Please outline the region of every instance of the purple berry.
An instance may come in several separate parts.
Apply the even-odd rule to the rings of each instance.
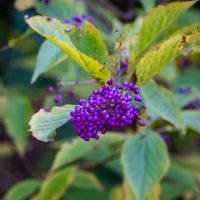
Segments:
[[[134,100],[140,102],[142,102],[143,101],[142,97],[138,96],[135,96]]]
[[[144,121],[140,121],[137,123],[141,126],[146,126],[146,122]]]
[[[109,79],[107,82],[108,85],[112,85],[113,81],[113,79]]]

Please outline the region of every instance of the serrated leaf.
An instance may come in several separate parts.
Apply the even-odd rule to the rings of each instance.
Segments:
[[[39,50],[37,57],[36,64],[36,68],[34,69],[34,73],[31,80],[31,83],[34,83],[39,76],[43,73],[47,71],[53,67],[57,65],[61,62],[67,58],[67,57],[62,51],[60,48],[50,42],[50,41],[47,40],[43,42]]]
[[[195,1],[187,1],[183,2],[175,2],[164,5],[159,6],[152,10],[144,19],[142,27],[139,33],[138,45],[139,49],[143,49],[147,47],[156,38],[165,30],[183,13],[195,3],[197,2]]]
[[[78,188],[93,189],[102,190],[103,188],[102,184],[100,182],[97,177],[93,174],[89,172],[79,171],[80,172],[76,172],[74,179],[73,186],[80,187]]]
[[[193,1],[187,2],[189,1],[185,2],[176,2],[170,3],[166,5],[162,5],[155,8],[144,18],[142,26],[138,34],[138,41],[134,48],[131,49],[130,54],[129,66],[127,78],[131,79],[135,69],[135,66],[143,55],[149,48],[152,45],[156,38],[158,38],[175,20],[190,7],[197,1]]]
[[[77,28],[71,25],[67,26],[71,28],[71,31],[65,33],[66,25],[62,24],[59,21],[55,20],[49,22],[46,18],[38,16],[29,19],[27,22],[31,27],[31,28],[44,37],[59,47],[70,57],[85,70],[100,83],[103,84],[110,78],[111,74],[111,73],[108,68],[95,59],[96,57],[96,53],[93,59],[91,56],[90,58],[91,54],[89,55],[85,54],[87,53],[91,53],[91,50],[86,52],[86,53],[81,52],[81,49],[77,49],[78,45],[73,43],[72,35],[75,37],[73,34],[77,34]],[[100,34],[95,36],[97,30],[95,30],[94,26],[90,24],[91,25],[86,25],[90,23],[86,21],[85,26],[91,26],[94,28],[90,30],[90,34],[94,34],[92,38],[93,38],[93,42],[92,44],[90,40],[83,40],[85,41],[85,45],[89,47],[88,48],[84,50],[88,50],[90,46],[92,48],[94,52],[99,52],[95,50],[98,48],[106,50],[104,48],[103,40],[99,38]],[[94,43],[95,40],[95,45]]]
[[[86,155],[90,152],[98,149],[102,149],[109,146],[123,142],[125,138],[122,135],[116,134],[107,133],[107,134],[100,138],[98,141],[92,140],[88,142],[83,141],[81,138],[76,138],[74,139],[70,142],[66,142],[66,143],[62,145],[60,150],[57,154],[55,158],[53,163],[52,170],[53,170],[57,169],[74,161]]]
[[[174,97],[170,91],[162,87],[160,87],[153,82],[148,82],[147,84],[142,87],[142,94],[148,106],[155,111],[155,113],[162,117],[164,119],[172,123],[175,127],[179,128],[183,128],[184,124],[179,106],[178,106]]]
[[[190,44],[196,40],[200,35],[200,33],[196,32],[190,35],[184,35],[182,34],[172,37],[165,41],[155,47],[155,49],[151,51],[144,55],[144,56],[139,62],[136,66],[136,70],[137,82],[140,85],[144,84],[147,81],[152,78],[160,72],[162,68],[173,61],[184,49],[188,44]]]
[[[199,134],[200,132],[200,111],[195,111],[189,110],[187,111],[183,111],[182,113],[183,119],[187,127],[188,127],[198,132]]]
[[[40,109],[37,113],[33,115],[29,123],[30,127],[31,125],[30,131],[31,131],[33,136],[39,140],[46,142],[54,140],[56,132],[57,127],[58,128],[69,121],[71,117],[70,114],[70,112],[74,110],[74,105],[64,105],[66,106],[54,107],[49,111],[45,111],[44,109]]]
[[[169,166],[169,159],[167,151],[166,146],[162,138],[156,133],[150,130],[146,130],[141,134],[135,135],[128,139],[125,143],[122,151],[122,155],[121,159],[124,170],[125,175],[132,190],[135,196],[136,200],[141,200],[145,199],[151,190],[161,179],[166,173]]]
[[[39,187],[41,182],[39,180],[33,179],[26,179],[28,180],[24,180],[18,183],[9,189],[9,190],[4,197],[3,200],[24,200],[29,198]]]
[[[4,122],[9,135],[12,139],[15,144],[17,149],[20,154],[23,154],[26,148],[27,142],[29,136],[28,129],[28,121],[30,120],[33,110],[31,103],[28,98],[27,98],[23,96],[12,96],[7,99],[7,100],[4,105],[3,112],[3,120]]]
[[[32,199],[34,200],[53,200],[60,199],[64,194],[72,183],[73,182],[74,174],[74,168],[70,167],[71,168],[66,168],[48,176],[46,180],[42,183],[39,193]]]
[[[51,1],[47,4],[46,4],[42,1],[34,0],[35,7],[38,13],[45,15],[50,17],[59,19],[64,20],[64,19],[71,20],[73,16],[77,15],[81,15],[87,12],[86,11],[84,4],[80,1],[68,0],[55,0]]]

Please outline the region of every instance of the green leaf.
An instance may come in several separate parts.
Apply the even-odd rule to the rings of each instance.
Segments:
[[[70,57],[85,70],[100,83],[103,84],[110,78],[111,74],[108,68],[95,59],[98,53],[98,57],[100,52],[104,52],[105,48],[103,41],[100,37],[100,34],[97,34],[97,31],[93,25],[88,22],[85,23],[85,30],[89,35],[84,39],[85,43],[84,45],[88,47],[87,48],[82,45],[77,43],[73,44],[73,39],[77,33],[77,28],[71,25],[67,25],[71,29],[68,33],[65,30],[67,26],[63,24],[56,20],[50,22],[44,17],[37,16],[30,18],[27,22],[31,28],[44,37],[49,40],[53,43],[58,46]],[[91,56],[91,50],[88,49],[90,48],[94,50],[95,54],[93,54],[94,58],[90,57]],[[91,27],[89,31],[87,27]],[[87,39],[88,36],[92,40]],[[84,50],[86,53],[80,51]],[[81,49],[77,49],[78,46]],[[100,49],[98,51],[95,49]],[[85,54],[88,53],[89,55]]]
[[[162,185],[162,198],[160,199],[165,200],[174,200],[179,198],[185,191],[185,188],[184,190],[183,186],[178,185],[170,182],[171,183],[165,182]]]
[[[139,33],[138,46],[139,49],[143,49],[148,47],[153,41],[171,25],[177,18],[195,3],[197,2],[195,1],[187,1],[183,2],[175,2],[164,5],[159,6],[152,10],[144,19],[142,27]]]
[[[63,53],[61,49],[53,44],[47,40],[43,42],[40,48],[37,56],[36,67],[34,70],[34,72],[33,76],[31,80],[31,83],[34,83],[39,76],[43,73],[47,71],[53,67],[57,65],[67,58],[67,56]]]
[[[146,196],[161,179],[166,173],[169,166],[169,160],[167,151],[166,146],[162,138],[156,133],[150,130],[146,130],[141,134],[135,135],[128,139],[125,143],[122,151],[122,155],[121,159],[124,170],[125,175],[135,196],[136,200],[143,200]]]
[[[86,11],[84,4],[80,1],[68,0],[57,0],[49,1],[51,2],[47,5],[42,1],[34,0],[35,6],[38,13],[54,18],[60,19],[62,20],[66,19],[71,20],[73,16],[77,15],[81,15],[85,13]]]
[[[155,47],[155,49],[151,51],[144,55],[144,57],[140,60],[136,66],[136,70],[137,82],[140,85],[144,84],[147,81],[152,78],[160,72],[162,68],[173,61],[184,49],[187,45],[192,43],[198,39],[200,35],[200,33],[196,32],[194,32],[194,33],[190,35],[186,35],[186,36],[182,34],[175,36],[174,36],[163,42]]]
[[[183,111],[182,113],[183,119],[187,127],[188,127],[198,132],[199,134],[200,132],[200,111],[193,111],[189,110],[187,111]]]
[[[99,32],[93,24],[86,21],[83,25],[82,30],[78,29],[78,28],[71,32],[70,35],[71,39],[76,47],[78,49],[82,52],[91,57],[101,62],[104,62],[108,56],[108,52],[105,44]]]
[[[176,183],[181,186],[186,190],[189,189],[195,191],[197,191],[198,186],[197,185],[194,180],[194,179],[190,173],[183,167],[180,166],[180,165],[173,163],[172,163],[170,167],[168,172],[167,173],[165,178],[168,180],[171,180],[171,182]]]
[[[57,107],[57,106],[52,108],[50,111],[45,111],[44,109],[40,109],[37,113],[33,115],[29,123],[30,127],[31,125],[30,131],[31,131],[33,136],[39,140],[46,142],[54,140],[56,133],[56,131],[55,130],[70,120],[71,116],[70,117],[70,112],[74,110],[74,105],[64,105],[66,106]]]
[[[9,135],[12,139],[15,144],[17,149],[20,154],[23,154],[26,148],[27,142],[29,136],[28,129],[28,121],[30,120],[33,110],[31,103],[28,98],[21,96],[10,96],[4,105],[4,108],[3,113],[4,111],[3,119],[7,130]]]
[[[77,172],[76,172],[73,185],[74,186],[87,189],[93,189],[102,190],[103,188],[102,184],[100,182],[97,177],[93,174],[89,172],[79,171]]]
[[[147,0],[149,1],[144,0],[140,0],[141,3],[145,11],[148,12],[155,6],[156,0]]]
[[[107,134],[103,136],[97,141],[92,140],[88,142],[83,141],[81,138],[76,138],[71,141],[72,142],[67,142],[63,144],[60,150],[57,154],[55,159],[53,163],[52,170],[53,170],[57,169],[74,161],[86,155],[92,151],[105,148],[113,145],[118,144],[124,141],[125,137],[121,135],[117,134],[107,133]]]
[[[47,178],[42,184],[39,193],[32,199],[35,200],[49,200],[60,199],[64,194],[71,184],[72,184],[74,176],[74,168],[66,168],[64,169],[59,171],[47,177]]]
[[[39,187],[41,182],[39,180],[33,179],[26,179],[28,180],[24,180],[18,183],[9,189],[9,191],[8,191],[3,199],[4,200],[25,200],[29,198]]]
[[[172,123],[175,127],[179,128],[183,128],[184,124],[179,107],[177,104],[175,99],[174,98],[174,97],[170,91],[162,87],[160,87],[153,82],[148,82],[147,84],[142,87],[142,91],[141,91],[147,105],[148,106],[152,109],[160,116],[164,119]]]

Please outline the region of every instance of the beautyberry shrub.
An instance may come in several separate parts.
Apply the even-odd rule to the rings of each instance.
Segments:
[[[96,90],[89,96],[88,100],[82,99],[78,101],[79,105],[75,107],[74,111],[70,113],[71,117],[72,117],[70,121],[74,126],[79,136],[87,142],[90,138],[99,139],[99,133],[104,134],[108,131],[110,131],[114,128],[126,127],[132,124],[133,120],[137,120],[140,126],[145,126],[146,122],[141,120],[140,110],[141,112],[142,106],[138,106],[136,102],[139,102],[140,105],[143,100],[142,97],[138,95],[140,91],[138,86],[133,84],[129,82],[125,82],[119,85],[114,85],[111,78],[100,90]]]

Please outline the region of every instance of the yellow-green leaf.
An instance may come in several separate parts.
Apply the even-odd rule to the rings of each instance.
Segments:
[[[152,45],[156,38],[158,38],[177,18],[196,2],[197,1],[187,1],[183,2],[176,2],[170,3],[166,5],[162,5],[155,8],[144,18],[142,26],[138,34],[138,39],[136,38],[134,39],[138,41],[136,43],[130,50],[130,56],[128,73],[127,77],[129,80],[132,76],[134,72],[136,63],[138,63],[139,60],[149,48]]]
[[[159,6],[152,10],[144,19],[142,27],[139,33],[138,45],[139,49],[143,49],[147,47],[156,38],[167,28],[183,13],[195,3],[196,3],[196,0],[195,1],[175,2],[164,5]]]
[[[53,163],[52,170],[55,170],[81,158],[88,154],[90,152],[96,150],[105,148],[112,145],[121,143],[124,141],[125,137],[119,134],[109,133],[105,134],[100,140],[96,141],[92,140],[88,143],[84,141],[80,138],[74,138],[72,141],[64,143],[61,147],[60,151],[58,151]]]
[[[39,193],[32,199],[34,200],[56,200],[61,198],[72,183],[73,182],[74,174],[74,168],[70,167],[71,168],[66,168],[48,176],[46,180],[42,183]]]
[[[39,187],[41,183],[40,180],[34,179],[26,179],[16,184],[12,187],[10,189],[6,194],[3,200],[24,200],[29,198]]]
[[[103,187],[101,183],[97,177],[92,173],[84,171],[77,171],[74,178],[73,186],[75,186],[80,188],[89,189],[95,189],[99,190],[99,191],[103,189]]]
[[[91,55],[91,50],[89,51],[81,52],[82,48],[80,47],[83,45],[78,46],[78,43],[74,44],[72,37],[72,34],[77,34],[77,28],[71,25],[66,26],[58,21],[57,20],[49,21],[44,17],[43,17],[38,16],[30,18],[27,22],[31,28],[44,37],[59,47],[70,57],[85,70],[100,83],[103,84],[110,78],[111,74],[111,73],[108,68],[95,59],[97,57],[90,57]],[[102,49],[104,52],[104,47],[103,40],[99,39],[100,35],[94,36],[95,35],[97,30],[95,30],[94,26],[90,25],[86,25],[89,23],[87,22],[85,26],[88,27],[93,27],[93,29],[90,29],[90,35],[93,34],[92,39],[93,37],[92,44],[90,40],[85,40],[85,45],[88,46],[87,51],[90,46],[92,48],[94,52],[98,52],[94,49],[98,48]],[[71,29],[69,32],[64,31],[67,27]],[[89,32],[87,29],[86,27],[87,32]],[[76,48],[79,47],[80,49]],[[94,43],[95,40],[95,45]],[[88,53],[89,55],[86,54]]]
[[[144,84],[147,81],[152,78],[159,73],[161,69],[174,60],[184,49],[187,45],[192,43],[196,41],[199,38],[200,34],[199,32],[194,32],[194,33],[190,35],[186,35],[180,34],[176,36],[172,37],[158,45],[151,51],[144,55],[144,56],[139,62],[136,66],[136,70],[137,82],[140,85]]]

